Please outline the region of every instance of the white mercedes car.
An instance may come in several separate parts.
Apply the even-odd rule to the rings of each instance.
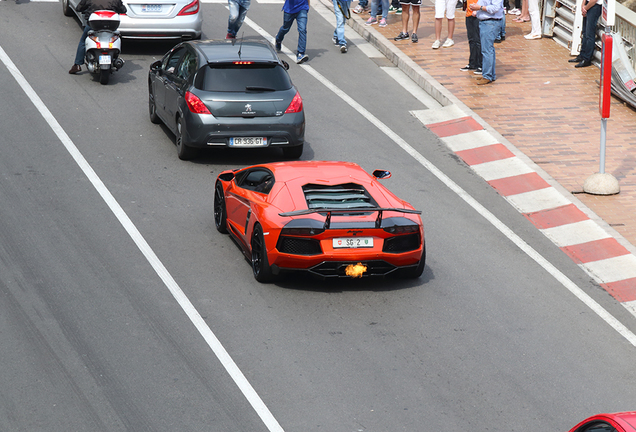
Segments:
[[[189,40],[201,38],[202,20],[199,0],[121,0],[127,9],[127,13],[120,15],[120,25],[118,29],[122,37],[140,39],[172,39]],[[62,0],[63,13],[67,16],[77,15],[85,25],[83,14],[76,11],[77,6],[81,0]]]

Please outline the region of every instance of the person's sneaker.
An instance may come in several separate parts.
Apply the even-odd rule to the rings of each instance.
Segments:
[[[398,36],[393,39],[396,41],[404,40],[409,38],[409,34],[407,33],[400,32]]]
[[[81,71],[81,65],[74,64],[70,70],[69,69],[69,74],[76,74]]]
[[[474,70],[476,69],[469,66],[471,65],[467,65],[465,66],[461,68],[460,67],[460,71],[465,71]]]
[[[482,75],[482,68],[479,68],[475,69],[473,73],[476,75]]]
[[[392,5],[390,5],[388,10],[390,11],[388,12],[394,12],[398,9],[396,8]]]
[[[366,7],[364,7],[358,4],[353,10],[354,13],[359,14],[360,14],[364,12],[369,9]]]
[[[277,41],[275,41],[275,48],[277,52],[280,52],[282,48],[281,42]]]
[[[454,45],[454,41],[451,39],[446,39],[446,40],[442,46],[443,47],[452,47]]]
[[[303,53],[304,54],[298,53],[296,60],[296,63],[299,64],[303,63],[309,59],[308,55]]]
[[[382,18],[383,19],[380,19],[379,23],[379,27],[386,27],[387,25],[386,19]]]
[[[378,23],[378,21],[376,17],[370,17],[366,22],[365,24],[368,25],[373,25]]]
[[[340,49],[341,53],[347,53],[348,50],[346,45],[340,45]]]
[[[398,8],[397,8],[395,13],[398,14],[402,14],[402,8],[400,7]]]
[[[234,39],[236,38],[235,35],[232,34],[228,32],[226,36],[226,39]]]
[[[336,46],[339,45],[338,39],[337,36],[334,35],[332,38],[332,40],[335,46],[336,44]]]
[[[411,37],[411,41],[414,43],[417,43],[419,39],[418,38],[417,34],[413,33]]]
[[[441,41],[439,40],[435,40],[433,44],[432,45],[432,49],[437,49],[441,47]]]

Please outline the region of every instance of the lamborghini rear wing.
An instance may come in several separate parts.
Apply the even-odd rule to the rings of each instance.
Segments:
[[[319,208],[293,211],[291,212],[279,213],[279,216],[284,217],[300,216],[317,213],[327,213],[325,221],[325,229],[329,229],[332,214],[370,213],[373,212],[378,212],[378,214],[375,224],[376,229],[381,227],[383,212],[388,211],[412,214],[421,214],[421,211],[401,208],[387,208],[365,207],[360,208]]]

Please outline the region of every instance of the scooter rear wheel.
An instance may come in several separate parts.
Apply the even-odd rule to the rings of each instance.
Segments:
[[[108,84],[111,72],[110,69],[101,69],[100,72],[100,82],[103,86],[104,85]]]

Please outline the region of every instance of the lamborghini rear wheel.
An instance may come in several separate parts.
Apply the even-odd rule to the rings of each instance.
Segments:
[[[398,276],[405,279],[414,279],[419,278],[422,274],[425,266],[426,254],[425,246],[423,243],[422,248],[423,249],[421,259],[417,266],[407,268],[399,269],[397,273]]]
[[[260,225],[256,225],[254,231],[251,242],[252,256],[251,260],[253,272],[255,279],[260,282],[269,282],[274,278],[268,262],[267,253],[263,232]]]
[[[215,189],[214,202],[214,216],[216,229],[223,234],[227,233],[227,214],[223,188],[222,183],[217,181]]]

